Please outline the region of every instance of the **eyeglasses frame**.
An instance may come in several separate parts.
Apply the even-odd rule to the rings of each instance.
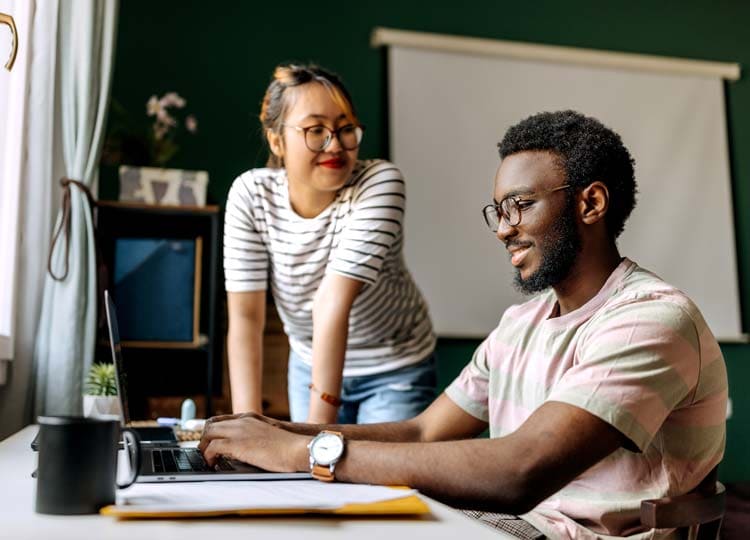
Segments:
[[[573,187],[571,184],[564,184],[560,186],[528,195],[520,196],[519,195],[506,197],[498,203],[492,203],[483,207],[482,212],[483,217],[487,225],[493,232],[497,232],[501,220],[505,222],[509,227],[516,227],[521,224],[523,211],[519,204],[522,201],[533,201],[554,192]],[[518,219],[515,223],[511,223],[509,216],[502,208],[506,201],[511,201],[515,206],[518,212]],[[491,208],[502,217],[498,221],[498,226],[494,228],[487,215],[487,211]]]
[[[325,151],[326,148],[330,145],[334,138],[338,139],[339,143],[344,150],[354,150],[359,148],[364,132],[364,126],[360,124],[350,123],[333,130],[322,124],[316,124],[311,126],[305,127],[288,124],[282,124],[283,127],[291,128],[303,133],[303,139],[308,150],[316,153]],[[328,135],[326,138],[325,144],[319,149],[310,148],[307,139],[307,132],[314,128],[322,128],[328,131]],[[352,148],[346,148],[343,144],[339,135],[340,131],[351,126],[353,126],[361,131],[356,146]]]

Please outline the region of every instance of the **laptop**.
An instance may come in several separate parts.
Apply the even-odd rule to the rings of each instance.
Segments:
[[[270,480],[313,479],[309,472],[285,473],[271,472],[235,460],[221,459],[214,468],[209,468],[198,448],[180,447],[172,428],[166,427],[142,428],[134,428],[141,438],[141,463],[136,482],[173,482],[235,480]],[[105,307],[111,352],[116,374],[116,383],[121,405],[121,421],[124,426],[130,422],[127,395],[127,384],[119,336],[115,305],[108,291],[105,291]]]

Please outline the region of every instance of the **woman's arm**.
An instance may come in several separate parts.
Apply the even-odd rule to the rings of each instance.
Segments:
[[[235,413],[248,412],[262,413],[263,334],[265,325],[266,299],[266,291],[254,291],[250,292],[227,292],[228,303],[229,323],[227,344],[228,350],[228,359],[233,410]]]
[[[310,404],[307,421],[313,423],[328,424],[336,422],[338,408],[321,399],[321,391],[339,397],[341,392],[342,375],[347,343],[350,308],[365,283],[333,273],[324,277],[314,299],[313,306],[313,338],[312,383],[314,387],[311,391]]]

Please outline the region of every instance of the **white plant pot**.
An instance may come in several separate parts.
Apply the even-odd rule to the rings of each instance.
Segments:
[[[83,412],[85,417],[99,418],[104,419],[120,420],[122,412],[119,397],[117,396],[103,396],[83,395]]]

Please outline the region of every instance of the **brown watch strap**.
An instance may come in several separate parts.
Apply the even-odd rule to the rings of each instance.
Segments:
[[[335,478],[334,474],[330,470],[329,466],[314,464],[311,469],[311,475],[316,479],[320,481],[329,482],[333,482]]]

